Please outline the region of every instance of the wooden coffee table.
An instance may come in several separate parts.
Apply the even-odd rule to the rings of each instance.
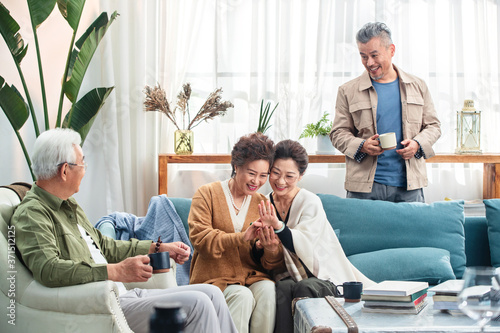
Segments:
[[[358,327],[360,333],[368,333],[395,332],[399,333],[408,332],[424,332],[428,333],[437,332],[451,332],[455,333],[474,332],[479,332],[479,327],[473,320],[464,315],[452,315],[433,309],[432,297],[428,297],[428,305],[417,315],[390,314],[372,313],[362,312],[362,302],[356,303],[344,303],[342,299],[337,299],[343,306],[346,311],[355,321]],[[299,333],[322,332],[342,333],[347,332],[347,327],[341,319],[324,298],[311,298],[301,300],[296,303],[294,319],[294,332]],[[500,322],[492,322],[485,328],[485,332],[500,332]],[[324,331],[319,328],[324,326]]]

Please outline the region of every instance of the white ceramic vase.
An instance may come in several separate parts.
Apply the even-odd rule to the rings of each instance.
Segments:
[[[336,151],[331,142],[329,136],[325,136],[321,135],[322,136],[317,136],[317,149],[316,154],[321,154],[321,155],[325,154],[332,155],[336,154]]]

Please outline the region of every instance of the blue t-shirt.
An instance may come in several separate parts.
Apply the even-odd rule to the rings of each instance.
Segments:
[[[402,110],[399,83],[399,78],[394,81],[389,83],[380,83],[371,81],[377,93],[378,101],[376,115],[377,133],[381,134],[389,132],[396,132],[396,137],[397,145],[396,149],[384,151],[378,158],[376,171],[374,181],[386,185],[406,188],[406,168],[404,159],[395,150],[402,149],[403,147],[400,142],[403,140],[402,129]]]

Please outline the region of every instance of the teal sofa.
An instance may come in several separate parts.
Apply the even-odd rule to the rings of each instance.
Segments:
[[[492,229],[486,217],[465,217],[463,202],[457,201],[436,202],[431,204],[415,203],[399,203],[341,198],[333,195],[319,194],[329,221],[336,233],[349,260],[362,272],[374,281],[378,281],[395,279],[400,280],[426,281],[433,285],[449,279],[461,278],[466,266],[491,266],[493,255],[490,256],[490,247],[488,234]],[[173,203],[187,230],[188,230],[187,220],[192,199],[180,198],[169,198]],[[500,199],[489,200],[497,209],[494,218],[500,215]],[[500,221],[498,220],[498,239],[500,243]],[[499,243],[493,243],[491,248],[500,247]],[[497,259],[500,263],[500,252]]]

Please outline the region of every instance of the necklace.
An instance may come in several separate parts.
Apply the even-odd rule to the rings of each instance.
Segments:
[[[281,207],[282,208],[281,215],[285,215],[286,211],[284,207]],[[279,205],[281,206],[281,204]]]
[[[284,216],[286,215],[286,210],[284,204],[282,204],[279,200],[278,202],[275,198],[274,201],[277,211],[278,209],[277,205],[278,206],[279,205],[281,209],[281,215]]]
[[[290,207],[293,200],[297,194],[300,189],[298,187],[297,190],[293,195],[292,198],[289,203],[290,204],[286,205],[279,200],[276,200],[275,196],[273,199],[274,199],[275,206],[280,205],[282,209],[281,210],[281,214],[283,217],[286,216],[286,213]],[[285,208],[286,207],[288,208]]]
[[[245,202],[246,198],[246,195],[244,198],[240,208],[237,207],[234,201],[234,199],[232,195],[230,186],[228,181],[229,195],[233,208],[236,210],[236,213],[240,213],[239,212],[243,206]],[[231,178],[230,181],[232,180]]]

